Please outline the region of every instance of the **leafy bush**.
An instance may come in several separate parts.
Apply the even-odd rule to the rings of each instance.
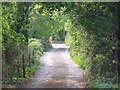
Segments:
[[[30,44],[28,44],[29,52],[32,53],[32,51],[35,51],[35,54],[37,51],[37,53],[42,54],[44,49],[43,45],[41,41],[41,40],[33,38],[30,38],[28,43]],[[38,52],[38,51],[39,51],[40,52]]]
[[[118,77],[110,78],[100,77],[98,78],[94,80],[93,79],[90,85],[91,88],[118,88],[118,82],[117,84]]]
[[[90,58],[83,58],[82,56],[78,55],[76,54],[78,53],[74,54],[75,52],[71,50],[71,53],[70,53],[73,58],[78,65],[80,65],[81,68],[85,70],[90,70],[91,65],[90,67],[91,64],[91,62]],[[73,55],[74,55],[74,56],[73,57]]]
[[[45,38],[41,40],[42,45],[44,46],[43,51],[45,51],[52,47],[48,39]]]
[[[113,57],[114,57],[113,53],[112,46],[117,46],[118,42],[118,40],[116,37],[117,34],[115,33],[119,30],[115,27],[119,25],[115,22],[118,22],[117,17],[118,17],[117,14],[118,4],[113,3],[115,4],[108,3],[110,4],[102,3],[75,3],[77,4],[72,4],[73,9],[72,7],[69,18],[70,17],[72,17],[68,20],[67,21],[65,26],[64,26],[66,31],[68,31],[68,33],[69,37],[66,37],[66,43],[69,43],[71,48],[70,49],[70,54],[73,59],[84,69],[88,69],[92,77],[96,78],[97,79],[98,76],[103,76],[107,78],[111,77],[113,78],[117,72],[115,72],[114,64],[112,62]],[[107,82],[99,81],[98,82],[96,81],[96,87],[110,87],[112,86],[111,83]],[[109,76],[108,76],[108,72],[113,74]],[[112,11],[113,6],[116,11],[113,11],[113,9]],[[70,25],[71,24],[73,25]]]

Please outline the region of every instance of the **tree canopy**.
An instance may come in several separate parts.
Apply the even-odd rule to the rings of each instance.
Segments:
[[[113,59],[118,60],[119,56],[119,50],[113,49],[113,47],[119,47],[120,39],[119,37],[120,35],[118,28],[118,13],[119,7],[118,3],[113,3],[107,2],[109,3],[93,2],[60,2],[62,3],[56,2],[3,2],[2,5],[2,40],[3,48],[2,46],[3,63],[3,67],[6,67],[3,70],[4,78],[11,76],[11,83],[14,78],[21,78],[22,69],[25,69],[27,73],[26,75],[31,74],[30,70],[34,73],[36,68],[40,65],[38,63],[38,59],[42,54],[46,50],[52,46],[50,46],[49,37],[51,37],[55,40],[64,41],[65,43],[70,45],[70,55],[80,67],[88,71],[91,77],[90,80],[97,80],[105,78],[111,78],[112,76],[114,82],[119,78],[115,75],[118,73],[116,66],[113,62]],[[101,83],[99,86],[99,81],[97,82],[96,87],[101,87]],[[116,85],[116,82],[115,85],[111,86],[107,83],[108,87],[112,87]],[[11,73],[6,73],[10,69]],[[31,68],[31,64],[33,65]],[[93,84],[91,87],[95,85]],[[22,59],[25,58],[25,62],[24,59]]]

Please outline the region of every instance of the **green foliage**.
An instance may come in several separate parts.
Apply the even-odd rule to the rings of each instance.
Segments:
[[[113,53],[112,46],[117,46],[118,42],[116,35],[117,25],[118,27],[117,21],[118,23],[117,18],[118,18],[117,13],[118,4],[114,3],[102,3],[98,2],[92,3],[94,2],[73,3],[69,2],[71,3],[60,3],[62,4],[56,3],[58,4],[54,3],[49,3],[51,4],[45,7],[55,6],[54,7],[54,8],[47,9],[50,11],[55,11],[53,12],[54,20],[62,21],[59,19],[61,19],[62,15],[64,18],[63,18],[62,22],[64,26],[63,30],[67,31],[67,35],[65,39],[65,42],[70,45],[70,54],[72,58],[76,61],[76,63],[80,65],[80,67],[86,70],[90,70],[89,71],[94,78],[94,79],[98,76],[112,77],[116,74],[112,74],[113,76],[107,74],[107,72],[112,73],[114,73],[113,72],[115,68],[113,62],[112,64],[112,59]],[[62,13],[64,15],[59,14],[60,11],[61,13],[61,7],[65,8],[64,9]],[[55,30],[56,32],[52,32],[54,37],[54,33],[58,38],[58,35],[55,33],[57,32],[59,31]],[[58,8],[55,10],[56,6]]]
[[[65,37],[65,43],[69,45],[71,45],[73,41],[72,39],[72,35],[71,37],[69,33],[67,33]]]
[[[112,74],[113,76],[110,75],[110,76],[107,75],[107,72],[112,73],[116,70],[114,70],[115,68],[113,63],[112,62],[113,57],[112,59],[113,54],[112,50],[112,46],[117,46],[118,42],[116,37],[116,33],[117,29],[116,26],[119,25],[115,22],[119,22],[117,20],[117,11],[116,13],[117,8],[117,4],[113,3],[114,4],[109,3],[97,3],[87,2],[85,3],[71,3],[67,9],[70,16],[68,16],[72,19],[68,19],[64,26],[66,31],[68,31],[68,37],[66,37],[66,42],[70,44],[70,54],[75,61],[79,64],[81,68],[89,70],[89,73],[90,71],[92,78],[93,76],[95,80],[98,76],[110,77],[112,77],[116,74]],[[96,83],[96,87],[104,87],[102,88],[109,87],[113,86],[106,82],[100,81],[100,83],[98,82]],[[113,8],[116,10],[114,11],[110,10]],[[113,5],[115,5],[116,8],[114,8]],[[117,74],[117,72],[114,72],[115,73]]]
[[[106,87],[110,88],[112,87],[116,87],[108,78],[112,77],[116,74],[114,64],[112,63],[112,59],[113,53],[112,46],[117,46],[118,42],[117,35],[118,20],[116,19],[118,18],[117,14],[118,4],[114,3],[86,2],[77,3],[79,2],[70,3],[72,2],[66,3],[30,3],[8,2],[10,3],[4,2],[6,3],[2,3],[2,41],[3,45],[2,49],[3,55],[3,67],[5,67],[3,70],[4,78],[7,83],[6,78],[10,77],[9,81],[12,82],[20,79],[21,81],[22,74],[23,69],[22,71],[23,64],[21,55],[22,56],[24,53],[25,57],[25,64],[26,76],[29,77],[29,75],[33,74],[39,67],[39,57],[44,53],[42,52],[50,48],[50,44],[49,40],[48,40],[51,35],[56,40],[64,40],[65,37],[65,42],[70,45],[70,54],[77,64],[79,64],[82,69],[88,70],[95,81],[95,87],[102,88]],[[98,79],[97,77],[99,76],[106,77],[103,79]],[[112,75],[107,74],[112,72]],[[113,70],[114,72],[115,74],[113,74]]]
[[[91,88],[118,88],[118,84],[116,80],[117,80],[117,77],[112,78],[108,78],[103,77],[99,78],[95,80],[94,80],[90,83],[92,83],[91,86],[92,84]]]
[[[22,55],[24,54],[24,62],[26,74],[26,76],[29,76],[35,72],[39,66],[38,58],[42,55],[43,51],[40,46],[42,44],[38,42],[38,43],[31,43],[29,46],[31,51],[31,53],[33,49],[38,49],[40,52],[37,51],[35,56],[30,55],[30,61],[29,58],[29,54],[32,54],[27,51],[29,51],[28,48],[28,30],[30,26],[29,19],[28,20],[29,16],[31,10],[28,9],[32,6],[32,3],[26,3],[20,2],[22,3],[12,2],[5,2],[3,3],[2,4],[2,46],[3,44],[2,50],[2,54],[3,58],[2,65],[3,69],[2,70],[3,76],[2,81],[3,79],[3,85],[6,84],[18,84],[22,82],[24,80],[23,75],[23,59]],[[28,68],[31,69],[31,73],[28,74]],[[30,62],[33,62],[34,60],[34,64]],[[31,63],[31,68],[29,64]],[[36,47],[37,48],[32,48],[34,47],[32,46]],[[39,43],[39,44],[40,45],[36,45],[38,44]],[[36,60],[37,58],[37,62]]]
[[[31,27],[30,31],[29,35],[30,33],[29,37],[37,38],[41,39],[45,38],[49,38],[50,37],[52,32],[55,31],[53,32],[59,31],[62,27],[63,26],[59,15],[60,13],[57,11],[50,12],[45,9],[43,11],[39,12],[40,9],[41,11],[42,5],[40,5],[36,4],[34,7],[34,8],[31,13],[30,16]],[[50,14],[51,13],[53,14]]]
[[[42,43],[44,47],[43,50],[45,51],[52,47],[48,39],[42,39]]]
[[[44,48],[41,41],[39,39],[31,38],[30,38],[28,43],[30,44],[28,44],[29,52],[32,53],[32,51],[35,51],[35,53],[40,53],[38,54],[42,55]]]
[[[32,75],[34,75],[36,71],[40,68],[40,62],[39,57],[38,55],[35,59],[34,65],[33,63],[31,66],[32,67],[27,67],[26,70],[26,78],[28,78]]]
[[[15,3],[3,3],[2,6],[3,13],[2,14],[2,31],[3,39],[2,37],[3,41],[3,47],[4,45],[3,49],[4,47],[3,51],[4,50],[8,48],[16,46],[16,44],[19,45],[21,43],[25,43],[25,38],[23,34],[19,33],[17,33],[14,29],[13,24],[14,26],[16,15],[16,13],[17,9],[16,11],[17,4]],[[10,7],[11,4],[11,9]]]
[[[70,40],[69,38],[68,42],[73,42],[72,43],[71,48],[71,53],[73,53],[72,57],[73,56],[82,56],[80,57],[85,58],[89,57],[92,63],[93,60],[94,61],[98,62],[99,66],[95,65],[98,67],[101,66],[101,68],[103,64],[106,65],[105,61],[109,63],[110,63],[110,55],[112,54],[112,50],[111,47],[115,45],[117,45],[116,38],[111,36],[112,33],[114,37],[115,31],[115,29],[113,32],[113,27],[115,23],[115,18],[117,18],[117,16],[115,16],[113,17],[112,13],[110,10],[108,5],[107,4],[95,3],[76,3],[71,5],[74,5],[74,10],[76,7],[76,11],[74,11],[70,12],[75,14],[71,15],[72,19],[70,20],[69,18],[68,22],[66,22],[65,26],[66,30],[68,27],[68,33],[71,38],[71,41]],[[80,12],[76,12],[79,11],[79,10],[81,9],[81,11]],[[80,13],[81,15],[78,14]],[[72,21],[72,26],[71,24]],[[93,17],[94,15],[94,19]],[[102,64],[100,64],[101,62]],[[85,11],[82,11],[83,10]],[[101,25],[102,24],[104,25]],[[67,42],[67,39],[66,40]]]
[[[79,54],[80,55],[76,55],[79,53],[72,51],[76,49],[71,48],[71,50],[70,54],[73,58],[77,64],[79,64],[81,68],[85,70],[89,70],[91,66],[91,60],[92,59],[83,57]],[[72,45],[71,47],[73,47]]]
[[[37,55],[36,56],[34,60],[34,64],[30,64],[32,65],[28,67],[27,66],[25,70],[26,72],[26,78],[22,78],[22,75],[23,71],[21,67],[19,70],[19,74],[16,70],[16,66],[15,69],[15,71],[13,71],[12,77],[11,77],[7,77],[2,80],[3,82],[2,81],[3,85],[6,84],[15,84],[13,85],[18,84],[20,84],[24,82],[26,80],[31,76],[35,74],[35,73],[40,67],[40,62],[39,57],[41,56]],[[13,68],[11,66],[8,67]],[[12,78],[12,80],[11,82],[11,78]]]
[[[90,64],[91,62],[89,61],[91,60],[87,58],[82,60],[81,59],[80,66],[84,69],[89,69],[91,64]]]

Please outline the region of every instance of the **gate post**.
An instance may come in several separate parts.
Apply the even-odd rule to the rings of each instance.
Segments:
[[[25,78],[25,63],[24,54],[22,55],[23,67],[23,78]]]

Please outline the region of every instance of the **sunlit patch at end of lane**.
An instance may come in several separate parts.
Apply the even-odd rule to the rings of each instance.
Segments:
[[[52,44],[52,47],[55,48],[69,48],[71,46],[64,44]]]

